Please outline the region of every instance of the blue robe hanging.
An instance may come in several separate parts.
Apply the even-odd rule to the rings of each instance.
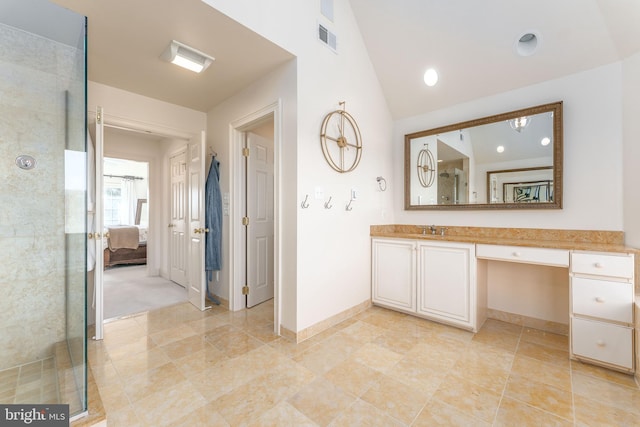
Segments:
[[[210,231],[206,233],[205,242],[205,269],[207,273],[207,281],[211,281],[213,271],[220,271],[222,264],[221,256],[222,230],[222,203],[219,182],[219,172],[220,162],[213,157],[206,182],[205,189],[205,226]]]

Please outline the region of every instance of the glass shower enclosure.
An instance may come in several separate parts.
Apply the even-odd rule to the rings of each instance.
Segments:
[[[68,404],[72,420],[87,409],[86,304],[87,241],[86,126],[86,18],[44,0],[3,0],[0,5],[0,173],[3,183],[0,192],[0,404]]]

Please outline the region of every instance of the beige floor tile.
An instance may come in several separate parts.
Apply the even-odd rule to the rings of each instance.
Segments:
[[[386,330],[382,328],[366,322],[361,321],[357,321],[346,327],[342,329],[340,333],[350,336],[353,340],[363,344],[373,341],[377,337],[383,334]]]
[[[573,421],[573,407],[571,391],[560,389],[540,382],[534,381],[528,378],[512,374],[508,381],[505,396],[515,399],[558,416],[567,420]]]
[[[350,359],[361,364],[383,373],[390,369],[402,359],[402,355],[388,349],[375,343],[369,343],[360,348],[352,355]]]
[[[169,362],[161,366],[149,370],[141,374],[126,379],[124,386],[125,393],[131,402],[134,403],[158,391],[186,380],[185,376],[179,372],[175,365]]]
[[[382,378],[382,374],[371,368],[355,361],[350,358],[344,362],[339,364],[327,372],[324,376],[335,385],[352,394],[359,397],[378,381]]]
[[[492,424],[466,414],[451,406],[444,403],[437,399],[431,399],[425,406],[411,427],[430,427],[434,426],[453,427],[466,427],[470,426],[483,427],[488,427]]]
[[[393,325],[401,319],[407,315],[389,310],[383,309],[381,310],[377,310],[373,312],[367,317],[361,320],[365,322],[384,329],[391,329]]]
[[[110,361],[100,365],[94,366],[90,366],[94,379],[96,383],[99,387],[117,385],[122,387],[122,383],[119,375],[112,362]]]
[[[312,421],[299,411],[287,402],[280,402],[280,403],[264,413],[259,417],[247,423],[247,427],[314,427],[318,425]]]
[[[514,360],[511,373],[527,379],[545,384],[571,392],[572,388],[571,379],[571,373],[569,369],[560,367],[556,365],[544,362],[524,356],[517,355]]]
[[[188,326],[182,323],[181,325],[155,333],[150,335],[150,337],[158,346],[162,346],[196,335],[196,333]]]
[[[134,354],[141,352],[145,352],[157,347],[156,343],[148,336],[144,336],[139,338],[131,340],[130,342],[121,344],[121,345],[115,348],[107,348],[108,353],[111,360],[114,360],[123,358],[127,358]]]
[[[208,343],[203,334],[197,334],[162,346],[160,347],[169,359],[174,360],[182,358],[186,356],[197,352],[203,350]]]
[[[167,386],[163,386],[154,393],[148,395],[134,404],[135,412],[139,419],[148,425],[157,426],[164,426],[168,425],[199,408],[205,405],[205,400],[187,380],[179,382],[175,382]]]
[[[223,315],[215,315],[191,321],[186,324],[198,334],[205,334],[210,331],[215,329],[229,324],[229,321],[227,317]]]
[[[272,322],[264,324],[252,324],[243,328],[244,332],[253,337],[264,343],[268,343],[279,338],[274,332],[274,327]]]
[[[138,418],[134,410],[131,406],[128,406],[118,410],[111,410],[105,407],[107,412],[108,416],[107,422],[109,427],[146,427],[144,423]]]
[[[518,335],[522,332],[523,326],[514,324],[502,321],[495,319],[487,319],[482,326],[481,330],[495,332],[499,332],[506,333],[514,335]]]
[[[206,343],[202,350],[193,353],[176,360],[172,360],[174,364],[185,376],[189,377],[200,374],[205,370],[214,366],[220,362],[228,359],[221,350],[219,350],[209,343]]]
[[[346,360],[348,355],[343,352],[337,351],[329,347],[322,345],[316,345],[301,354],[293,357],[293,360],[299,363],[320,376],[340,363]]]
[[[570,365],[569,354],[568,350],[563,350],[533,343],[527,342],[520,342],[517,351],[517,355],[526,356],[546,363],[550,363],[559,366],[559,367],[569,369]]]
[[[99,388],[100,396],[104,407],[107,412],[117,411],[121,411],[131,407],[130,402],[124,391],[123,387],[119,385],[113,385],[111,386],[104,386]]]
[[[522,332],[521,341],[534,343],[567,351],[569,348],[569,341],[568,336],[553,333],[537,329],[524,327]]]
[[[310,341],[305,341],[300,343],[296,343],[288,340],[282,337],[275,340],[268,343],[270,347],[274,348],[281,353],[287,356],[292,358],[300,355],[309,349],[318,344]]]
[[[448,370],[444,370],[434,367],[428,365],[412,359],[403,358],[385,374],[391,377],[418,390],[426,396],[431,396],[436,391],[447,374]]]
[[[513,352],[515,352],[520,339],[520,335],[508,333],[498,329],[486,329],[483,328],[473,337],[472,341],[501,348]]]
[[[439,337],[433,339],[428,343],[421,343],[417,345],[408,353],[403,357],[405,359],[420,363],[428,367],[436,368],[446,372],[454,366],[457,361],[464,353],[466,346],[461,346],[459,342],[446,340]]]
[[[170,427],[229,427],[229,425],[222,415],[210,408],[210,405],[206,405],[199,408],[194,411],[187,414],[169,424]]]
[[[419,390],[385,375],[381,380],[372,386],[367,392],[362,395],[361,399],[371,404],[383,412],[394,418],[399,420],[406,424],[410,424],[419,413],[431,396],[422,392]]]
[[[464,380],[454,376],[447,376],[433,396],[435,398],[455,408],[463,413],[486,422],[493,422],[500,401],[501,393],[496,393],[488,389],[464,379]]]
[[[288,403],[320,426],[326,426],[355,401],[355,397],[346,393],[341,389],[329,381],[323,378],[319,378],[304,387],[297,393],[288,399]]]
[[[113,365],[120,376],[121,380],[125,380],[130,377],[143,373],[149,370],[163,365],[169,362],[170,360],[161,349],[156,347],[148,351],[136,353],[126,358],[122,357],[113,360]]]
[[[265,344],[242,331],[235,330],[219,336],[214,339],[212,339],[207,336],[208,341],[230,358],[234,358],[247,353]]]
[[[640,391],[636,388],[632,388],[590,376],[575,372],[572,376],[573,391],[574,395],[585,397],[592,400],[638,414],[640,415]]]
[[[615,371],[605,368],[573,360],[570,362],[572,372],[579,373],[592,376],[628,387],[634,388],[638,388],[633,375]]]
[[[343,427],[364,426],[373,427],[377,426],[384,427],[403,427],[405,424],[391,417],[372,405],[359,399],[348,408],[341,413],[330,423],[330,427]]]
[[[374,339],[372,342],[380,346],[399,354],[405,354],[409,352],[418,344],[422,342],[422,339],[409,334],[400,333],[396,330],[390,330]],[[402,322],[397,322],[397,324]]]
[[[569,427],[573,426],[573,422],[564,419],[557,416],[508,397],[504,397],[501,402],[494,425],[496,427],[531,426],[560,427]]]
[[[575,394],[574,398],[576,426],[591,426],[596,427],[605,426],[628,427],[633,427],[640,426],[640,414],[629,411],[613,406],[608,405],[600,401],[596,400],[588,399],[582,396]]]

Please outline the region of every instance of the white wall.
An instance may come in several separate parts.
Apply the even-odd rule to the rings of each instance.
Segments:
[[[320,1],[282,0],[278,1],[248,0],[233,2],[205,0],[217,9],[297,56],[297,128],[295,140],[287,143],[297,146],[296,172],[290,187],[294,192],[282,207],[287,217],[286,226],[298,230],[295,243],[287,242],[285,264],[294,263],[295,276],[287,286],[296,290],[296,325],[289,323],[292,319],[283,315],[283,325],[298,331],[370,299],[370,250],[369,225],[376,223],[388,223],[392,218],[391,193],[402,190],[402,183],[392,181],[392,119],[348,2],[344,0],[335,0],[335,23],[327,22],[320,16]],[[363,155],[359,167],[353,172],[340,174],[332,170],[324,160],[319,143],[320,126],[325,115],[338,108],[339,101],[346,101],[346,108],[358,122],[363,138]],[[317,24],[319,20],[338,36],[338,54],[334,53],[317,40]],[[360,192],[351,212],[345,211],[352,187]],[[376,176],[385,176],[389,188],[384,193],[378,190]],[[301,209],[300,204],[307,193],[311,199],[309,209]],[[324,199],[314,199],[316,187],[323,190]],[[323,207],[330,195],[334,206],[330,211]],[[282,295],[288,299],[294,295]]]
[[[635,247],[640,247],[640,199],[639,195],[640,181],[640,168],[638,162],[640,158],[640,59],[640,52],[623,61],[623,124],[623,134],[624,146],[622,162],[624,173],[623,197],[624,203],[624,227],[626,244]]]
[[[622,213],[623,205],[622,180],[622,67],[619,62],[581,73],[488,97],[434,112],[396,121],[393,140],[394,150],[394,181],[401,185],[403,178],[403,138],[405,134],[527,107],[563,100],[564,124],[564,201],[562,210],[546,210],[434,211],[416,212],[403,210],[403,194],[400,190],[394,193],[395,218],[397,223],[416,224],[433,224],[499,227],[551,228],[623,231]],[[637,114],[638,103],[636,98],[635,110]]]

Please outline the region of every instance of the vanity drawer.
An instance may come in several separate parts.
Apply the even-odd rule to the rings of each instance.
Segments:
[[[634,268],[634,259],[632,255],[624,254],[606,254],[592,253],[574,252],[571,256],[571,269],[572,273],[578,273],[603,276],[616,277],[629,279],[633,278]]]
[[[580,356],[625,368],[631,370],[633,369],[633,349],[632,328],[605,323],[597,321],[578,318],[572,318],[571,340],[572,342],[572,352],[576,358]]]
[[[481,258],[505,261],[539,264],[545,265],[565,267],[569,267],[569,251],[558,249],[537,248],[527,247],[494,245],[478,244],[476,248],[476,254],[477,258]]]
[[[631,283],[607,281],[580,277],[573,277],[571,280],[572,308],[573,313],[631,324],[633,321],[633,302],[634,298],[633,287]]]

